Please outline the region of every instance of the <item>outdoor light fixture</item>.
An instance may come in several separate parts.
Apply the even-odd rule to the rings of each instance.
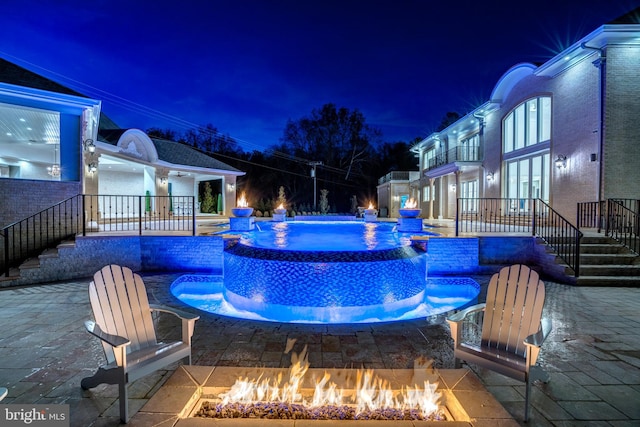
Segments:
[[[456,184],[451,184],[450,186],[450,190],[453,192],[457,191],[456,190]]]
[[[93,162],[91,163],[89,163],[88,168],[90,173],[95,173],[97,171],[98,167],[97,163]]]
[[[567,157],[563,155],[558,155],[557,159],[555,160],[555,164],[558,169],[563,169],[567,167]]]
[[[96,147],[93,140],[91,139],[86,139],[84,143],[85,150],[93,154],[95,151]]]
[[[486,177],[489,182],[493,181],[494,177],[494,174],[492,172],[488,172]]]
[[[160,183],[164,185],[165,184],[167,184],[168,180],[168,178],[166,177],[160,177]]]

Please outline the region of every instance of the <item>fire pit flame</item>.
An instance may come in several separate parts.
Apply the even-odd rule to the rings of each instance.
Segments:
[[[420,388],[417,384],[412,387],[403,387],[400,392],[395,392],[387,381],[376,376],[373,370],[357,370],[355,392],[349,394],[332,382],[330,374],[326,372],[322,378],[316,381],[313,397],[309,400],[305,399],[301,392],[303,379],[309,368],[307,349],[306,345],[300,355],[292,353],[292,362],[288,379],[285,383],[281,374],[273,378],[262,378],[262,374],[258,379],[238,378],[233,386],[227,392],[219,394],[221,406],[228,405],[280,404],[299,405],[310,408],[337,407],[354,407],[356,414],[380,412],[388,409],[402,411],[417,411],[423,420],[433,416],[438,416],[441,393],[437,392],[437,383],[432,384],[424,380],[424,389]]]

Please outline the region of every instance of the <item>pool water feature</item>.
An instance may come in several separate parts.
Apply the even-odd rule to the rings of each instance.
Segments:
[[[396,232],[393,223],[368,223],[354,221],[333,223],[262,222],[260,230],[240,234],[237,242],[228,246],[224,253],[224,271],[222,276],[189,275],[178,278],[171,287],[172,293],[184,302],[205,311],[236,317],[291,323],[346,323],[383,322],[424,317],[452,310],[475,300],[479,292],[479,284],[468,278],[427,278],[427,253],[411,245],[411,235]]]

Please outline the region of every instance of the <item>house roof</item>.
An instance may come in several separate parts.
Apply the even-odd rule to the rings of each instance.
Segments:
[[[77,96],[87,98],[87,96],[77,92],[53,81],[17,65],[4,59],[0,58],[0,81],[14,85],[26,87]]]
[[[184,144],[160,138],[149,138],[155,147],[159,160],[176,165],[213,169],[221,171],[227,171],[237,173],[243,173],[243,172],[204,153],[199,150]],[[116,146],[122,136],[129,129],[100,129],[98,137],[99,141]]]
[[[181,143],[162,139],[151,138],[156,148],[159,159],[174,164],[179,164],[212,169],[223,170],[233,172],[241,172],[241,171],[206,154],[194,148]]]

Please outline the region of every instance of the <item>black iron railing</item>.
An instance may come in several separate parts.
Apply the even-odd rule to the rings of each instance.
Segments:
[[[195,198],[191,196],[142,196],[120,195],[77,195],[22,220],[8,225],[0,231],[0,236],[3,240],[3,254],[0,258],[0,273],[8,277],[11,268],[19,266],[24,260],[37,256],[47,249],[52,248],[65,240],[72,239],[79,234],[110,232],[135,232],[140,235],[146,232],[189,232],[195,236]]]
[[[544,240],[549,247],[574,271],[575,277],[579,277],[580,263],[580,242],[583,236],[582,232],[565,218],[540,199],[536,199],[534,205],[534,217],[532,234]]]
[[[458,198],[456,213],[456,236],[460,233],[497,233],[512,232],[531,233],[532,225],[533,199],[499,198]]]
[[[580,241],[582,234],[579,230],[542,200],[538,199],[490,198],[458,198],[457,202],[456,217],[456,237],[463,233],[520,233],[529,234],[540,237],[574,272],[577,278],[579,274],[579,259]]]
[[[65,200],[40,212],[5,227],[0,232],[4,245],[2,265],[2,271],[8,278],[10,267],[16,267],[24,260],[37,256],[44,250],[52,247],[67,239],[71,238],[83,230],[83,211],[82,196],[78,195]]]
[[[604,226],[605,222],[606,202],[602,201],[598,202],[582,202],[577,204],[577,226],[579,229],[586,228],[596,228],[598,233],[601,231]]]
[[[135,231],[141,234],[146,231],[191,231],[195,234],[195,200],[193,196],[149,196],[127,195],[84,195],[84,201],[87,231],[92,232],[102,232]]]
[[[627,206],[635,206],[635,204],[630,204],[620,199],[607,199],[606,222],[605,235],[609,236],[624,245],[636,254],[640,254],[640,240],[638,236],[640,229],[640,215],[637,210],[632,210]]]

